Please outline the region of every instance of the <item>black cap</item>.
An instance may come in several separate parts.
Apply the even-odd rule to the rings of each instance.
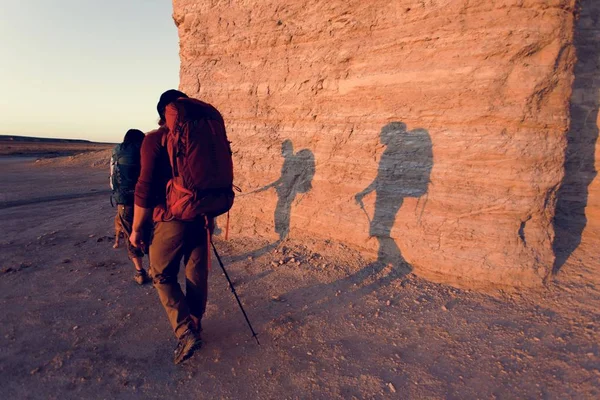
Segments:
[[[170,89],[163,93],[160,97],[159,101],[157,105],[157,109],[160,119],[164,121],[164,113],[167,105],[171,103],[177,99],[182,97],[187,98],[188,96],[184,93],[180,91],[174,89]]]

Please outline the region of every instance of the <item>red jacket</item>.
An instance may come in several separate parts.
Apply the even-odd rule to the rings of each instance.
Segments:
[[[141,151],[141,172],[135,188],[135,205],[145,208],[153,208],[162,206],[164,210],[166,199],[166,186],[168,181],[171,177],[171,169],[166,148],[162,146],[163,136],[167,131],[167,127],[163,126],[156,130],[147,133],[142,144]]]

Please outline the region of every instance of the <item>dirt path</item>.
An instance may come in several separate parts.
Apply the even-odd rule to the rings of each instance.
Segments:
[[[98,191],[94,191],[89,192],[85,193],[76,193],[60,195],[47,196],[43,197],[9,201],[4,202],[0,202],[0,209],[36,204],[41,203],[46,203],[56,201],[68,200],[81,199],[88,197],[101,195],[105,198],[111,195],[111,190]]]
[[[580,266],[573,266],[560,282],[541,292],[521,294],[497,292],[491,295],[430,283],[411,275],[403,276],[384,266],[370,265],[356,253],[340,244],[315,241],[310,243],[285,242],[277,248],[258,238],[235,237],[228,242],[216,241],[262,344],[257,347],[216,264],[211,277],[208,309],[204,324],[205,347],[183,366],[173,366],[171,358],[175,342],[164,313],[152,288],[135,286],[124,249],[112,250],[112,209],[105,197],[93,196],[0,209],[0,389],[4,398],[211,398],[251,399],[340,398],[598,398],[600,394],[600,298],[597,282],[587,279]],[[18,174],[27,174],[27,184],[46,181],[53,171],[50,165],[41,169],[21,167],[2,171],[3,181],[19,182]],[[105,190],[105,171],[83,169],[90,189]],[[49,196],[59,194],[48,186],[31,196]]]

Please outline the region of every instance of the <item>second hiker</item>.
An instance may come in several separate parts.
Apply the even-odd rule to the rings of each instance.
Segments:
[[[140,285],[150,281],[147,272],[143,267],[142,260],[145,251],[140,247],[136,248],[127,239],[131,235],[134,216],[134,192],[137,181],[140,174],[141,165],[140,160],[140,149],[145,136],[144,133],[136,129],[130,129],[127,132],[122,143],[115,146],[112,153],[110,166],[111,176],[110,182],[113,193],[112,195],[117,204],[117,214],[115,217],[115,226],[121,228],[116,231],[115,240],[116,242],[114,247],[118,247],[119,233],[123,232],[126,238],[128,254],[134,265],[136,271],[133,279]]]

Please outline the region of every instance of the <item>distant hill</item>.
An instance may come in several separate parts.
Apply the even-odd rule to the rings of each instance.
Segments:
[[[93,143],[87,140],[75,139],[48,138],[32,137],[11,135],[0,135],[0,141],[23,142],[34,142],[57,143]]]
[[[29,137],[12,135],[0,135],[0,156],[23,156],[49,158],[48,157],[68,156],[82,153],[98,151],[109,149],[113,147],[114,143],[99,143],[86,140],[70,139]]]

